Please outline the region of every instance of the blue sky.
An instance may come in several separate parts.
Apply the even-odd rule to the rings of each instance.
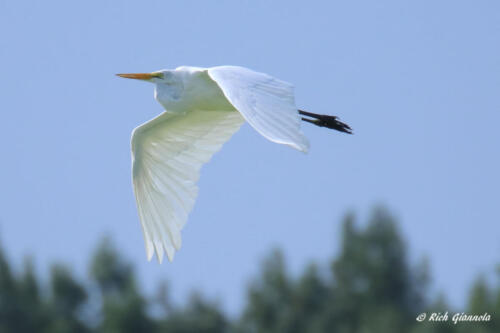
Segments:
[[[45,271],[48,263],[62,261],[70,264],[79,274],[85,274],[89,254],[103,234],[110,234],[123,254],[133,262],[147,291],[159,278],[169,280],[175,298],[181,302],[192,288],[200,289],[234,312],[241,304],[243,289],[258,270],[259,261],[276,245],[285,251],[291,271],[298,272],[308,260],[324,261],[338,251],[339,218],[352,209],[363,221],[375,204],[383,203],[398,217],[413,259],[429,256],[436,288],[444,290],[455,305],[463,304],[469,284],[480,271],[489,274],[500,260],[500,131],[500,3],[496,1],[307,1],[159,1],[90,1],[78,3],[63,1],[0,1],[0,89],[2,160],[0,176],[0,227],[2,243],[14,261],[20,262],[25,254],[33,254],[40,270]],[[246,66],[296,84],[296,105],[312,112],[336,114],[354,128],[354,137],[309,126],[303,128],[312,145],[309,155],[266,141],[246,124],[202,170],[199,199],[183,233],[183,247],[173,263],[146,262],[143,242],[131,187],[129,139],[132,129],[162,111],[153,99],[153,85],[119,79],[113,73],[150,71],[182,65],[211,66],[227,64]]]

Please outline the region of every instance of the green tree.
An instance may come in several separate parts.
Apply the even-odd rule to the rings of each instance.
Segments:
[[[251,284],[247,296],[248,302],[243,314],[239,329],[244,332],[262,332],[262,333],[283,331],[287,327],[291,316],[292,286],[287,273],[283,256],[280,250],[274,250],[270,256],[263,262],[261,276]]]
[[[295,277],[288,272],[284,255],[276,249],[263,261],[260,271],[248,288],[245,307],[237,320],[229,320],[217,303],[205,298],[199,293],[193,293],[186,303],[180,306],[171,301],[166,283],[161,284],[154,298],[146,298],[138,287],[133,267],[118,254],[109,239],[104,239],[97,248],[90,262],[90,282],[77,279],[65,265],[52,265],[48,289],[37,276],[32,260],[27,259],[19,272],[14,271],[0,246],[0,333],[21,332],[90,332],[143,332],[182,333],[193,332],[210,333],[214,332],[313,333],[323,332],[352,333],[404,332],[419,333],[500,333],[500,268],[497,284],[493,285],[480,276],[471,288],[465,312],[471,314],[491,314],[491,322],[452,324],[451,317],[455,312],[447,303],[444,295],[429,300],[427,290],[430,279],[428,260],[424,259],[416,266],[408,262],[405,243],[397,227],[396,220],[386,211],[380,208],[375,210],[364,228],[357,227],[354,215],[347,215],[343,221],[339,254],[326,265],[311,264]],[[428,313],[449,311],[449,322],[416,322],[416,316],[423,312]]]
[[[131,265],[122,260],[112,245],[109,239],[104,239],[98,247],[91,261],[90,270],[91,279],[97,284],[99,292],[99,296],[102,301],[101,314],[101,321],[99,327],[100,331],[110,333],[145,332],[154,332],[154,322],[149,317],[147,313],[147,302],[140,293],[136,285],[136,280]]]
[[[429,322],[428,320],[421,322],[416,322],[411,332],[414,333],[453,333],[457,332],[458,328],[457,326],[453,324],[451,316],[454,314],[451,308],[448,303],[444,294],[440,293],[433,302],[427,305],[423,312],[427,313],[427,319],[433,313],[438,313],[444,314],[448,311],[448,321],[444,322]]]
[[[425,298],[426,286],[425,272],[418,273],[408,262],[405,245],[393,217],[384,209],[376,208],[365,230],[360,230],[355,227],[354,218],[351,214],[345,218],[343,226],[341,251],[337,259],[332,262],[333,285],[327,315],[325,316],[326,324],[324,328],[341,332],[401,332],[408,331],[415,320],[415,315],[422,311],[422,302]]]
[[[415,323],[415,316],[424,310],[426,299],[426,290],[428,282],[428,266],[425,261],[420,266],[414,267],[408,263],[405,244],[396,225],[394,218],[381,208],[375,210],[366,228],[358,229],[355,225],[354,216],[347,215],[343,223],[341,251],[338,257],[332,261],[330,274],[322,274],[316,265],[309,266],[299,279],[292,279],[286,271],[283,255],[277,250],[263,263],[261,276],[251,285],[248,295],[248,302],[244,310],[238,329],[243,332],[342,332],[346,333],[363,332],[400,332],[409,331]]]
[[[50,305],[52,310],[52,321],[49,332],[88,332],[89,330],[85,325],[80,318],[80,314],[87,297],[87,293],[83,286],[78,283],[67,268],[62,265],[54,265],[51,270],[51,287],[52,293],[50,301]]]
[[[195,292],[192,294],[188,303],[183,309],[171,309],[165,317],[159,321],[159,328],[158,332],[169,333],[188,333],[192,332],[207,333],[223,333],[229,331],[229,323],[217,304],[204,299],[201,294]]]
[[[463,322],[458,325],[460,333],[462,333],[473,331],[477,333],[491,333],[498,332],[498,318],[495,318],[494,302],[495,292],[488,284],[484,276],[479,276],[474,283],[469,293],[468,305],[467,306],[466,313],[479,315],[487,313],[492,317],[490,322]]]
[[[49,315],[47,312],[47,306],[40,297],[39,290],[39,285],[35,276],[33,265],[31,259],[26,259],[24,267],[24,272],[19,276],[14,275],[3,251],[0,247],[0,332],[33,332],[46,330],[50,323]]]

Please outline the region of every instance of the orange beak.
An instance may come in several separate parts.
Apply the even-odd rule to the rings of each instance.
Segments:
[[[136,73],[120,74],[116,74],[117,76],[125,78],[143,80],[150,80],[155,77],[158,77],[160,73],[156,73],[155,72],[151,73]]]

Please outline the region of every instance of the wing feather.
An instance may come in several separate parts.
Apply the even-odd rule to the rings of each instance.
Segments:
[[[307,152],[309,144],[307,139],[300,130],[300,118],[297,107],[295,106],[293,86],[286,82],[274,78],[266,74],[260,73],[238,66],[221,66],[208,69],[208,74],[219,86],[228,100],[243,116],[248,123],[263,136],[274,142],[288,145],[303,152]]]
[[[189,213],[192,209],[198,192],[197,182],[200,169],[240,127],[244,121],[243,117],[236,111],[191,111],[181,115],[166,112],[138,127],[132,133],[132,169],[134,191],[145,242],[147,257],[150,261],[155,252],[160,263],[163,259],[164,251],[171,262],[175,253],[181,246],[181,231],[185,224]]]

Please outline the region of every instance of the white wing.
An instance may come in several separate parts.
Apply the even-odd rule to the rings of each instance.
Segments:
[[[155,250],[160,264],[165,251],[172,262],[175,251],[181,247],[181,230],[186,222],[188,214],[193,207],[198,191],[197,182],[201,166],[208,161],[212,156],[239,128],[244,121],[240,114],[234,111],[191,111],[181,115],[166,112],[136,128],[132,134],[132,168],[134,191],[146,246],[147,257],[150,261]]]
[[[208,74],[219,86],[228,100],[243,116],[248,123],[263,136],[274,142],[288,145],[301,151],[307,152],[309,144],[307,139],[300,130],[300,117],[294,101],[293,85],[274,78],[266,74],[255,72],[245,68],[234,66],[221,66],[208,69]]]

